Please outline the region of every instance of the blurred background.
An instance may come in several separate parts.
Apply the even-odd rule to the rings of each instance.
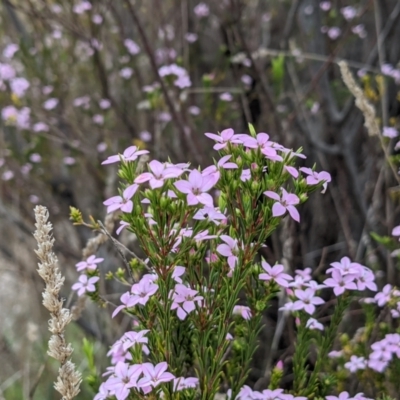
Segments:
[[[186,162],[207,167],[217,155],[203,134],[231,127],[238,133],[248,132],[247,123],[254,124],[258,132],[267,132],[273,140],[293,149],[303,147],[307,160],[298,160],[304,166],[328,171],[333,177],[326,195],[315,195],[300,208],[301,224],[288,221],[271,237],[266,256],[271,263],[284,261],[292,269],[321,269],[345,255],[378,271],[379,283],[400,283],[395,260],[375,235],[390,235],[399,209],[397,135],[400,113],[400,2],[396,0],[266,0],[91,0],[1,0],[0,11],[0,399],[59,399],[52,387],[58,365],[46,357],[48,312],[41,305],[42,282],[36,271],[33,209],[36,204],[48,206],[54,227],[55,247],[66,282],[62,293],[70,307],[77,303],[69,289],[79,276],[74,265],[83,259],[82,250],[93,233],[85,227],[74,227],[69,219],[69,206],[80,208],[86,218],[105,220],[104,200],[117,192],[116,164],[100,167],[101,161],[133,144],[150,151],[150,157],[163,161]],[[122,317],[111,322],[108,312],[88,303],[81,317],[66,332],[75,349],[74,360],[83,373],[87,369],[82,352],[82,337],[87,337],[95,346],[99,372],[104,370],[108,362],[105,355],[110,345],[126,330],[128,322]],[[345,59],[366,97],[375,108],[382,137],[369,135],[351,94],[343,83],[337,61]],[[276,309],[272,308],[265,317],[266,326],[249,383],[258,382],[276,323]],[[101,265],[103,271],[116,270],[123,265],[111,243],[104,243],[95,254],[106,259]],[[271,361],[290,353],[294,329],[286,329],[275,352],[267,357]],[[107,281],[107,290],[117,302],[122,287]],[[126,246],[135,248],[135,237],[125,232],[120,238]],[[84,382],[79,399],[93,398],[93,393]],[[357,329],[356,309],[348,329]]]

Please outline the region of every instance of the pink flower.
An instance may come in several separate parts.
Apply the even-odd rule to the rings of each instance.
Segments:
[[[259,274],[259,279],[267,281],[273,280],[274,281],[279,285],[286,288],[289,286],[288,280],[289,281],[294,279],[289,275],[283,272],[284,270],[284,266],[279,264],[275,265],[272,268],[266,261],[262,261],[261,263],[263,268],[266,272],[266,273]]]
[[[386,367],[393,357],[392,348],[392,344],[388,341],[386,337],[383,340],[376,342],[371,345],[373,352],[369,355],[368,366],[378,372],[383,372]]]
[[[388,284],[384,286],[381,292],[377,293],[374,298],[378,305],[378,306],[382,307],[390,301],[392,297],[392,286],[389,284]]]
[[[175,266],[174,269],[172,276],[173,277],[171,278],[175,280],[175,282],[182,284],[182,280],[180,277],[185,273],[186,269],[185,267],[181,266]]]
[[[263,390],[259,397],[257,396],[256,398],[259,398],[265,400],[274,400],[278,399],[281,400],[283,399],[282,394],[283,396],[283,389],[277,389],[273,390],[269,389],[264,389],[266,390]],[[258,392],[253,392],[256,393],[260,393]]]
[[[320,8],[324,11],[329,11],[331,7],[331,2],[329,1],[322,1],[320,4]]]
[[[205,176],[218,173],[218,169],[222,168],[225,169],[236,169],[238,168],[237,164],[232,162],[228,162],[228,160],[233,156],[231,155],[227,155],[223,157],[218,161],[217,166],[213,165],[206,168],[202,171],[202,175]]]
[[[92,277],[88,279],[88,275],[80,275],[79,279],[77,280],[80,281],[76,283],[72,286],[72,290],[77,291],[78,296],[82,296],[85,292],[92,292],[96,291],[95,284],[101,278],[97,277]]]
[[[49,131],[49,128],[47,124],[42,122],[38,122],[34,124],[33,127],[32,126],[34,132],[38,132],[45,131],[45,132]]]
[[[235,305],[233,311],[233,315],[241,315],[243,319],[247,320],[251,319],[252,315],[251,310],[249,307],[240,305]]]
[[[365,369],[366,365],[366,361],[364,357],[358,357],[354,355],[352,355],[349,361],[344,364],[345,368],[349,370],[349,371],[353,373],[359,370]]]
[[[198,39],[198,35],[195,33],[191,33],[189,32],[185,34],[185,40],[189,43],[193,43],[197,41]]]
[[[149,163],[149,167],[152,172],[146,172],[141,174],[135,179],[135,183],[142,183],[148,181],[151,188],[153,189],[162,187],[164,184],[164,179],[173,178],[177,178],[183,173],[183,169],[172,167],[174,166],[168,167],[167,165],[163,164],[156,160],[153,160]]]
[[[233,98],[232,94],[228,92],[223,92],[225,93],[221,93],[219,97],[220,99],[221,100],[226,102],[230,102],[234,99]]]
[[[338,397],[336,396],[326,396],[326,400],[351,400],[351,398],[348,392],[346,391],[341,393],[340,393]]]
[[[92,17],[92,22],[97,25],[100,25],[103,21],[103,17],[99,14],[94,14]]]
[[[335,295],[338,296],[344,293],[346,289],[349,290],[357,290],[357,286],[354,280],[356,276],[352,274],[342,275],[341,271],[337,269],[332,271],[332,277],[325,280],[324,283],[327,287],[333,288]]]
[[[158,289],[158,285],[154,283],[154,277],[148,274],[144,275],[140,281],[132,286],[131,291],[135,300],[137,304],[145,305],[148,301],[151,296],[156,293]]]
[[[284,167],[284,171],[285,170],[292,176],[296,179],[298,178],[299,174],[298,170],[294,167],[293,166],[289,166],[285,165]]]
[[[327,33],[330,39],[335,40],[339,37],[341,33],[341,29],[337,27],[332,27],[328,29]]]
[[[10,65],[8,64],[4,64],[0,63],[0,80],[4,81],[8,81],[12,79],[16,76],[16,72],[14,68]]]
[[[99,105],[101,109],[106,109],[110,108],[111,104],[110,100],[106,99],[102,99],[99,101]]]
[[[242,143],[240,142],[242,141],[238,140],[238,136],[234,134],[234,130],[230,128],[222,131],[221,130],[220,136],[212,133],[205,133],[206,136],[216,141],[217,145],[216,143],[213,148],[216,150],[220,150],[226,147],[228,143]]]
[[[222,221],[226,219],[226,216],[215,208],[213,207],[206,206],[202,209],[198,210],[194,216],[193,215],[193,219],[198,220],[203,220],[207,219],[207,220],[212,222],[216,225],[218,225],[221,223],[218,221]]]
[[[295,290],[295,294],[298,299],[294,304],[295,309],[300,310],[302,309],[310,315],[314,313],[315,309],[315,305],[320,305],[324,303],[323,299],[315,295],[315,291],[308,287],[305,291],[299,289]]]
[[[203,204],[210,207],[213,207],[213,198],[207,192],[215,185],[217,181],[217,177],[214,175],[203,176],[198,170],[192,170],[189,175],[188,181],[184,180],[181,180],[174,183],[175,187],[182,193],[187,194],[187,201],[188,205],[195,205],[199,203]]]
[[[99,391],[96,395],[93,400],[105,400],[111,395],[109,391],[106,387],[106,383],[104,382],[100,385],[99,390]]]
[[[43,103],[43,107],[47,110],[52,110],[58,106],[59,100],[55,98],[50,98]]]
[[[357,14],[357,10],[354,7],[350,6],[346,6],[348,7],[344,7],[340,10],[345,19],[349,21],[355,18]]]
[[[277,193],[270,191],[264,191],[264,195],[277,201],[272,208],[272,213],[273,217],[278,217],[283,215],[287,210],[290,215],[295,221],[300,222],[300,216],[297,209],[293,206],[299,204],[299,198],[294,194],[290,194],[282,187],[282,198]]]
[[[96,256],[94,255],[92,255],[88,257],[86,261],[82,261],[76,264],[77,270],[77,271],[81,271],[86,269],[94,271],[97,267],[97,263],[98,264],[105,260],[102,258],[96,258]]]
[[[142,351],[147,355],[151,353],[150,352],[146,344],[148,343],[148,338],[144,336],[150,331],[148,330],[142,330],[138,332],[134,331],[132,331],[126,332],[122,337],[121,339],[122,347],[125,352],[132,347],[137,345],[141,346]]]
[[[121,158],[123,162],[131,161],[135,161],[140,155],[147,154],[150,152],[146,150],[140,150],[135,146],[131,146],[126,149],[122,155],[121,154],[110,156],[109,155],[108,159],[102,162],[102,165],[109,164],[121,161]]]
[[[323,331],[324,329],[324,328],[323,324],[322,324],[315,319],[314,318],[310,318],[307,320],[306,327],[309,328],[311,330],[319,330]]]
[[[135,55],[139,53],[140,52],[140,48],[133,40],[128,38],[124,40],[124,45],[128,51],[131,55]]]
[[[398,235],[400,238],[400,224],[398,227],[397,225],[394,229],[393,227],[392,233],[392,237],[393,236],[397,237]]]
[[[137,386],[142,389],[145,394],[149,393],[153,388],[157,387],[161,383],[168,382],[174,379],[176,377],[172,374],[166,371],[169,365],[165,362],[161,362],[155,366],[150,363],[145,363],[142,365],[143,373],[144,377],[137,382]]]
[[[221,235],[220,238],[226,243],[224,244],[220,244],[217,248],[217,252],[223,256],[228,258],[228,264],[231,270],[231,272],[233,271],[238,260],[238,243],[237,239],[234,239],[227,235]]]
[[[262,151],[260,152],[265,155],[267,159],[274,161],[283,161],[282,157],[278,155],[275,148],[276,144],[269,140],[269,135],[262,132],[257,134],[256,139],[248,135],[242,135],[243,141],[243,145],[248,148],[258,148]]]
[[[19,50],[19,46],[17,44],[11,43],[4,48],[3,52],[3,56],[8,59],[12,59],[15,53]]]
[[[198,291],[181,284],[176,284],[172,297],[173,301],[171,308],[172,310],[177,309],[177,315],[179,319],[184,320],[188,314],[195,310],[196,304],[201,307],[203,297],[198,295]]]
[[[73,12],[77,14],[81,14],[91,9],[92,7],[91,3],[88,1],[81,1],[81,2],[73,6]]]
[[[122,305],[118,306],[114,311],[112,315],[112,319],[113,318],[123,309],[132,307],[136,305],[137,303],[137,297],[133,295],[129,292],[125,292],[120,298]]]
[[[134,307],[138,304],[145,305],[148,301],[152,295],[156,293],[158,289],[158,285],[154,283],[154,279],[152,275],[146,274],[148,275],[144,275],[140,281],[132,286],[131,291],[123,294],[120,299],[122,305],[118,306],[114,311],[111,318],[114,318],[122,309]]]
[[[399,134],[397,130],[393,127],[389,127],[385,126],[384,128],[383,126],[383,132],[382,134],[384,137],[393,138],[397,137]]]
[[[30,84],[25,78],[21,77],[19,78],[15,78],[10,81],[10,86],[11,90],[17,97],[21,97],[25,95],[25,93],[30,86]]]
[[[97,115],[94,115],[92,119],[95,124],[102,125],[104,122],[104,116],[100,114],[95,114]]]
[[[241,179],[244,182],[251,179],[251,170],[249,169],[243,169],[241,176],[240,180]]]
[[[119,235],[122,231],[124,229],[130,225],[129,223],[124,221],[120,221],[120,225],[116,231],[116,234]]]
[[[327,273],[331,273],[335,270],[339,270],[342,275],[352,274],[354,275],[358,275],[360,271],[360,267],[362,268],[361,264],[351,262],[351,260],[347,257],[342,257],[342,259],[338,262],[334,262],[330,264],[332,268],[327,269]]]
[[[174,392],[179,391],[187,389],[194,388],[198,387],[199,383],[199,379],[195,377],[191,377],[187,378],[179,377],[181,378],[175,378],[173,384]]]
[[[124,212],[128,213],[132,212],[133,208],[133,203],[130,199],[133,197],[139,187],[136,183],[127,187],[124,191],[122,196],[115,196],[110,198],[103,202],[104,205],[107,206],[107,213],[110,213],[119,209]]]
[[[125,67],[121,69],[119,74],[120,74],[121,77],[125,79],[130,79],[133,74],[133,72],[132,68],[128,67]]]
[[[152,138],[152,134],[150,132],[146,131],[141,131],[139,134],[140,139],[144,142],[150,142]]]
[[[115,397],[119,400],[125,400],[129,395],[130,389],[137,386],[137,381],[142,371],[143,366],[139,364],[130,365],[126,363],[122,362],[118,362],[115,367],[114,371],[114,375],[109,378],[105,383],[105,388],[114,393]]]
[[[210,12],[208,5],[204,3],[199,3],[198,5],[194,7],[194,11],[195,15],[199,18],[203,18],[208,16]]]
[[[328,183],[331,182],[331,175],[327,172],[323,171],[319,172],[314,171],[309,168],[304,167],[300,168],[300,170],[308,175],[306,179],[307,186],[308,185],[316,185],[320,183],[320,182],[324,182],[323,185],[323,189],[322,193],[325,193],[327,186]]]

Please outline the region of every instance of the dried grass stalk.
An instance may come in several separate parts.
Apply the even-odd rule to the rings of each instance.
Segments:
[[[65,327],[72,321],[72,316],[69,310],[63,307],[63,300],[59,298],[59,293],[64,282],[64,278],[60,272],[56,255],[52,251],[54,240],[51,235],[52,225],[48,220],[49,215],[47,209],[42,206],[36,206],[34,210],[36,222],[36,229],[34,236],[38,244],[38,249],[35,251],[40,261],[38,264],[38,272],[44,281],[46,285],[42,294],[43,298],[43,304],[50,312],[51,318],[49,322],[49,330],[52,334],[49,343],[49,347],[48,354],[59,361],[61,365],[59,369],[57,380],[54,387],[63,396],[62,400],[70,400],[77,396],[80,390],[79,387],[82,380],[81,375],[75,368],[75,366],[69,359],[73,351],[71,344],[67,343],[64,336]]]
[[[348,64],[344,61],[339,61],[338,64],[339,65],[343,81],[347,87],[356,99],[355,104],[359,108],[363,115],[365,120],[364,124],[370,136],[380,136],[380,129],[376,119],[376,115],[375,108],[370,104],[365,95],[363,91],[357,84],[353,76],[350,71]]]

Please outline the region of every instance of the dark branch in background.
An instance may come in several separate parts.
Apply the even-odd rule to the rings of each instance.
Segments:
[[[127,6],[132,19],[136,26],[149,59],[152,70],[156,77],[157,82],[159,83],[168,107],[172,117],[179,131],[182,142],[187,142],[186,137],[187,137],[183,123],[178,113],[177,112],[163,80],[160,76],[158,71],[158,67],[155,60],[154,53],[140,19],[134,8],[129,0],[123,0]],[[197,162],[201,163],[201,158],[200,158],[198,149],[192,147],[191,151],[191,155],[195,158]],[[182,154],[183,150],[180,148],[175,150],[178,154]]]
[[[14,10],[15,7],[8,1],[10,0],[3,0],[3,3],[9,15],[11,20],[17,31],[22,37],[24,44],[28,47],[31,42],[31,41],[26,30],[24,26],[18,17]]]
[[[107,74],[103,65],[99,51],[93,47],[94,52],[93,57],[93,63],[97,70],[102,89],[102,93],[103,97],[109,99],[113,108],[124,124],[125,124],[132,136],[137,136],[137,131],[135,127],[131,122],[128,116],[125,111],[121,110],[117,102],[113,97],[110,92],[108,82]]]
[[[366,63],[366,66],[370,66],[374,64],[376,59],[378,56],[378,44],[379,42],[383,43],[389,34],[391,32],[392,28],[396,26],[395,23],[398,18],[400,14],[400,2],[397,2],[397,4],[394,8],[389,17],[387,20],[385,27],[381,31],[379,35],[377,43],[373,48],[367,59]]]

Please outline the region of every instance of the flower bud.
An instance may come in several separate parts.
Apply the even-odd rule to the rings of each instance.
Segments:
[[[299,195],[300,203],[303,203],[308,200],[308,195],[306,193],[302,193],[300,194]]]
[[[256,171],[260,170],[259,169],[259,167],[257,163],[253,162],[252,164],[251,162],[251,170]]]
[[[226,204],[226,198],[224,193],[221,193],[218,199],[218,206],[220,210],[225,210],[226,206],[227,202]]]
[[[260,182],[256,181],[253,181],[251,184],[251,190],[253,194],[257,193],[260,187]]]
[[[160,205],[163,210],[166,210],[168,206],[169,200],[169,199],[165,197],[161,197],[160,201]]]

